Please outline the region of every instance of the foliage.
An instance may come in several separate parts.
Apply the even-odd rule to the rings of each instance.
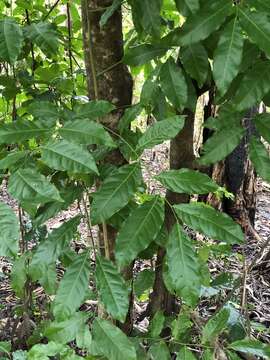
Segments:
[[[8,184],[8,193],[18,202],[19,216],[6,204],[0,202],[0,256],[7,257],[13,265],[11,284],[22,305],[22,317],[32,317],[37,323],[35,333],[28,341],[28,350],[13,352],[13,359],[81,359],[69,344],[74,341],[77,349],[84,350],[86,359],[134,360],[139,359],[169,359],[173,353],[180,359],[197,359],[196,350],[207,348],[202,358],[211,360],[218,349],[236,359],[239,352],[269,358],[270,350],[268,345],[247,338],[233,339],[228,336],[230,311],[224,306],[202,326],[194,320],[197,305],[203,300],[204,289],[214,290],[208,268],[208,256],[219,256],[221,249],[230,253],[231,246],[244,243],[244,235],[240,227],[227,215],[199,201],[171,206],[162,194],[152,195],[142,176],[142,155],[144,151],[175,137],[184,129],[187,111],[195,111],[199,96],[215,87],[215,104],[220,108],[215,120],[211,119],[213,134],[205,144],[201,157],[197,159],[196,166],[215,164],[229,155],[246,135],[241,119],[250,107],[256,106],[270,95],[270,8],[265,2],[221,0],[210,1],[188,0],[128,0],[126,9],[136,28],[126,35],[125,55],[122,60],[136,74],[144,74],[145,81],[139,103],[125,110],[118,124],[119,133],[111,129],[107,122],[118,108],[104,100],[87,99],[79,1],[64,1],[49,8],[45,1],[19,1],[12,5],[1,0],[0,33],[0,167]],[[145,269],[131,282],[124,278],[122,270],[136,260],[153,258],[158,244],[166,254],[162,276],[169,292],[181,300],[181,312],[170,317],[158,311],[151,320],[147,335],[136,331],[129,338],[117,325],[125,322],[134,289],[137,298],[147,299],[154,282],[153,270]],[[183,168],[160,173],[155,177],[167,190],[180,194],[197,195],[213,193],[217,196],[227,192],[201,171]],[[74,217],[49,233],[45,223],[75,202],[81,204],[84,220],[88,227],[89,236],[85,251],[78,254],[74,249],[72,240],[79,239],[77,231],[82,216]],[[270,182],[270,161],[267,149],[259,138],[251,137],[249,145],[250,158],[261,177]],[[48,297],[47,320],[40,322],[34,311],[36,306],[32,292],[39,283]],[[266,142],[270,140],[269,114],[256,116],[253,123]],[[100,26],[105,28],[115,12],[119,11],[122,1],[116,0],[107,8],[102,10]],[[91,238],[94,225],[101,226],[106,254],[100,253]],[[142,133],[136,130],[138,115],[145,113],[155,121]],[[107,228],[117,233],[114,253],[111,259],[106,246]],[[87,313],[82,306],[86,301],[102,302],[102,311]],[[128,162],[116,168],[109,160],[114,151],[119,151]],[[164,226],[165,211],[172,211],[176,222],[168,233]],[[211,245],[192,238],[187,227],[202,234],[211,240]],[[0,351],[4,358],[12,352],[9,342],[0,342]],[[163,339],[163,329],[171,328],[171,338]],[[72,25],[66,26],[67,17],[63,10],[71,13]],[[22,220],[22,213],[28,219],[30,231]],[[64,276],[57,277],[59,267],[64,269]]]

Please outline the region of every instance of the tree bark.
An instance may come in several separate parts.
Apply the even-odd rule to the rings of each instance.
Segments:
[[[102,15],[106,8],[112,5],[113,0],[82,0],[82,13],[83,35],[87,85],[88,89],[88,96],[90,100],[106,100],[112,103],[116,106],[116,110],[111,114],[101,119],[101,123],[115,132],[117,132],[118,123],[124,111],[125,107],[131,105],[132,101],[133,80],[126,66],[121,61],[123,54],[123,44],[122,17],[121,8],[115,11],[103,28],[100,27],[100,20]],[[105,227],[100,226],[99,237],[102,245],[105,237],[109,248],[109,258],[114,261],[114,246],[117,233],[113,227],[106,225]],[[110,153],[106,159],[106,163],[110,163],[117,166],[121,166],[126,162],[119,150],[115,150]],[[130,308],[125,324],[121,326],[127,334],[132,330],[132,312]],[[132,267],[123,272],[126,279],[132,278]]]
[[[170,169],[191,168],[193,167],[194,159],[193,142],[194,124],[195,114],[189,110],[185,110],[183,115],[186,115],[186,119],[184,128],[170,144]],[[157,256],[154,287],[150,299],[150,312],[152,316],[158,311],[160,310],[164,311],[168,316],[177,311],[177,306],[175,297],[171,294],[168,291],[163,280],[163,265],[166,252],[164,248],[160,247],[158,250]],[[185,194],[178,194],[167,190],[166,199],[172,205],[174,204],[185,203],[189,201],[189,196]],[[175,217],[169,205],[166,205],[165,223],[169,233],[175,223]]]
[[[211,194],[208,198],[208,202],[213,206],[221,209],[232,217],[242,226],[243,230],[247,232],[250,225],[254,225],[256,205],[256,173],[248,157],[247,145],[251,136],[257,133],[256,132],[252,119],[259,110],[257,107],[253,107],[247,114],[243,121],[243,125],[246,129],[247,133],[235,150],[224,160],[210,168],[210,175],[219,184],[226,187],[226,189],[234,195],[234,200],[225,198],[221,202]]]

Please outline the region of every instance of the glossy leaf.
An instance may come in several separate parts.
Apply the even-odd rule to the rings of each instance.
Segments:
[[[136,0],[132,5],[132,10],[136,20],[135,23],[135,27],[139,23],[142,30],[147,34],[149,34],[155,37],[159,37],[160,33],[161,21],[160,13],[161,9],[161,2],[154,0],[148,0],[147,2],[144,0]]]
[[[164,56],[168,49],[165,46],[163,47],[159,45],[147,44],[142,44],[144,45],[140,45],[133,47],[129,48],[126,52],[124,57],[123,60],[124,63],[130,66],[140,66],[147,63],[156,58],[158,58]]]
[[[65,139],[71,142],[74,142],[80,144],[88,145],[92,144],[103,145],[110,147],[115,147],[115,143],[113,141],[111,137],[101,124],[84,119],[77,120],[68,122],[61,128],[59,130],[60,135]]]
[[[244,38],[241,32],[242,31],[238,21],[237,17],[227,25],[222,33],[216,50],[214,54],[213,71],[213,75],[218,89],[222,97],[229,88],[232,81],[237,75],[240,70],[240,67],[242,59],[244,40]]]
[[[93,339],[96,345],[99,350],[100,354],[106,357],[111,360],[136,360],[137,358],[135,349],[132,343],[122,331],[118,328],[109,322],[105,320],[101,319],[96,319],[93,324]]]
[[[185,294],[191,289],[195,288],[199,288],[200,284],[199,267],[198,259],[192,245],[191,240],[184,232],[180,225],[177,222],[172,229],[169,235],[169,239],[168,243],[166,247],[167,251],[167,261],[169,273],[172,281],[173,288],[185,298]]]
[[[241,22],[242,28],[246,31],[248,35],[250,40],[252,41],[262,50],[270,57],[270,27],[268,14],[265,12],[253,12],[243,7],[239,7],[239,14]]]
[[[199,0],[175,0],[177,10],[185,16],[189,15],[190,13],[193,14],[194,14],[199,10],[200,6]]]
[[[176,360],[196,360],[196,358],[194,354],[185,346],[184,347],[183,346],[179,352],[178,352]]]
[[[85,298],[88,288],[89,279],[90,271],[90,261],[89,252],[85,252],[85,253],[78,255],[75,260],[67,269],[61,281],[58,289],[56,295],[53,305],[53,311],[55,315],[70,315],[74,313],[80,306],[83,302]]]
[[[236,341],[229,345],[229,348],[234,350],[240,352],[251,355],[253,355],[264,358],[265,359],[269,359],[270,357],[270,346],[261,342],[257,340],[253,340],[246,339],[242,340]]]
[[[230,127],[228,126],[219,131],[218,131],[207,140],[203,148],[203,156],[199,160],[200,164],[204,165],[208,165],[222,160],[234,150],[240,142],[244,135],[245,131],[240,125],[235,125]]]
[[[10,152],[7,156],[0,160],[0,169],[7,169],[11,167],[17,163],[25,157],[27,153],[24,151],[16,151],[14,152]]]
[[[196,194],[206,194],[210,192],[214,192],[217,191],[219,186],[207,175],[194,170],[186,169],[182,169],[178,170],[172,170],[164,172],[155,177],[163,186],[172,191],[177,193]]]
[[[21,51],[23,44],[23,33],[20,27],[16,21],[12,18],[4,18],[0,20],[0,60],[5,61],[11,64],[15,63]]]
[[[56,261],[69,243],[74,237],[76,233],[78,226],[80,222],[80,218],[81,217],[77,216],[65,222],[59,227],[53,230],[48,236],[48,238],[43,241],[39,244],[34,252],[30,265],[30,273],[33,280],[39,280],[47,269],[49,265],[56,262]]]
[[[233,100],[233,104],[236,111],[240,112],[248,109],[260,102],[264,97],[270,90],[270,61],[258,61],[244,76],[240,84],[235,96]]]
[[[112,262],[102,257],[98,256],[96,262],[96,274],[97,288],[99,292],[102,302],[106,310],[114,319],[124,322],[129,308],[129,292],[127,287],[122,277],[115,266]]]
[[[26,28],[26,36],[35,44],[47,55],[51,55],[57,53],[59,44],[58,35],[58,34],[53,25],[49,23],[43,22],[39,22],[37,23],[33,23]]]
[[[57,107],[54,103],[47,101],[34,101],[27,107],[27,111],[36,118],[42,120],[46,122],[55,122],[59,117],[59,112]]]
[[[202,331],[202,342],[203,344],[207,343],[214,344],[216,339],[222,332],[226,327],[229,317],[230,313],[228,309],[224,308],[220,311],[209,320],[208,321],[204,327]]]
[[[193,229],[200,232],[213,239],[228,243],[229,244],[236,244],[243,243],[244,239],[243,233],[239,225],[232,220],[228,215],[220,212],[216,210],[208,205],[201,203],[191,203],[189,204],[174,205],[174,208],[177,214],[184,223]]]
[[[169,101],[174,105],[177,110],[183,109],[186,104],[188,96],[187,84],[186,83],[185,78],[181,69],[174,61],[172,58],[169,58],[166,63],[162,65],[160,72],[160,79],[161,87]]]
[[[183,116],[174,116],[167,119],[160,121],[149,127],[139,140],[136,150],[139,154],[143,149],[149,149],[155,146],[173,138],[181,131],[184,126],[185,121]]]
[[[102,15],[99,23],[101,28],[105,26],[106,25],[108,21],[111,17],[118,9],[121,5],[122,4],[122,0],[114,0],[112,3],[105,11]]]
[[[144,203],[134,210],[132,211],[130,215],[124,223],[116,239],[116,251],[115,255],[117,263],[122,267],[129,264],[142,251],[146,249],[158,234],[164,220],[164,204],[160,197],[156,196],[151,200]]]
[[[80,200],[82,194],[83,188],[79,186],[73,186],[71,185],[60,191],[60,195],[64,202],[58,202],[56,201],[47,203],[44,205],[39,207],[36,214],[35,213],[35,218],[31,221],[33,221],[33,225],[37,227],[44,223],[48,220],[55,216],[57,214],[62,210],[66,210],[75,200]]]
[[[204,47],[201,43],[197,43],[185,47],[181,50],[180,54],[180,58],[187,73],[194,79],[198,82],[199,87],[202,87],[207,79],[209,67],[208,56],[207,52]]]
[[[0,256],[4,256],[13,257],[17,255],[18,249],[18,244],[20,237],[20,228],[18,219],[13,210],[8,206],[0,201],[0,226],[1,230],[0,235]]]
[[[59,321],[56,320],[50,323],[48,327],[45,330],[44,334],[49,340],[54,341],[59,344],[65,344],[75,339],[77,334],[80,330],[86,326],[85,323],[88,317],[88,314],[80,312],[78,312],[69,317]]]
[[[160,342],[155,343],[149,348],[148,353],[151,357],[151,359],[156,360],[171,360],[171,357],[170,352],[165,342],[164,341],[160,341]]]
[[[194,15],[189,17],[183,27],[180,35],[180,39],[182,46],[187,46],[196,43],[205,39],[212,33],[220,27],[230,13],[232,9],[232,4],[230,0],[214,1],[208,2],[201,8],[199,12]]]
[[[96,224],[101,223],[109,218],[125,206],[129,202],[136,191],[138,186],[141,184],[142,180],[141,171],[140,167],[138,163],[135,163],[130,165],[125,165],[114,171],[111,175],[106,178],[98,191],[92,195],[93,199],[91,214],[92,221],[93,225]]]
[[[134,291],[135,295],[139,298],[145,291],[149,290],[153,287],[155,276],[155,272],[149,269],[145,269],[139,273],[134,281]]]
[[[9,144],[21,143],[26,140],[36,137],[44,136],[52,131],[52,129],[48,127],[41,123],[29,121],[24,121],[20,120],[18,121],[6,124],[0,124],[0,144],[10,143]]]
[[[256,127],[262,137],[269,143],[270,143],[270,114],[268,113],[263,113],[265,114],[260,114],[255,116],[254,120]],[[1,160],[0,163],[1,165]]]
[[[51,183],[47,180],[45,176],[33,169],[27,168],[29,169],[20,169],[11,175],[9,180],[8,189],[9,192],[13,197],[21,202],[28,202],[34,204],[46,203],[52,201],[58,201],[62,202],[60,195],[56,187]]]
[[[115,106],[111,103],[107,101],[103,100],[92,100],[88,102],[83,104],[77,104],[74,108],[75,113],[74,115],[74,119],[85,119],[94,120],[98,118],[102,118],[103,117],[115,109]]]
[[[93,157],[87,149],[81,146],[74,143],[69,142],[65,140],[55,142],[51,142],[41,147],[41,160],[46,164],[53,169],[58,170],[67,171],[72,173],[87,174],[92,173],[99,174],[95,161]]]
[[[270,182],[270,160],[269,153],[261,142],[261,141],[254,137],[253,137],[250,142],[249,149],[249,155],[252,162],[257,172],[265,181]]]

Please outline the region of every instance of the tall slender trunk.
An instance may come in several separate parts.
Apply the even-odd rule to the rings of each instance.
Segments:
[[[185,110],[184,115],[186,115],[185,128],[178,134],[176,138],[171,141],[170,148],[170,169],[193,168],[194,157],[193,144],[194,124],[195,114],[189,110]],[[155,280],[152,294],[150,300],[150,311],[153,316],[158,310],[162,310],[169,315],[177,311],[176,302],[174,296],[169,293],[164,283],[162,273],[163,275],[163,265],[166,252],[164,248],[160,247],[158,250],[156,265]],[[189,201],[189,196],[184,194],[179,194],[168,191],[166,195],[166,199],[171,204],[185,203]],[[175,222],[175,217],[171,210],[170,206],[166,205],[166,213],[165,222],[169,233]]]
[[[82,0],[82,14],[83,34],[85,61],[88,92],[88,95],[91,100],[96,99],[109,101],[115,105],[116,109],[113,113],[103,118],[102,123],[113,131],[117,132],[117,124],[123,113],[126,106],[130,105],[132,102],[133,81],[128,69],[121,61],[123,54],[123,44],[122,17],[121,8],[115,11],[103,28],[100,27],[100,20],[102,15],[106,8],[112,5],[113,0]],[[100,227],[99,236],[101,244],[104,244],[104,239],[106,236],[110,259],[114,260],[114,248],[116,233],[114,228],[108,225],[105,227]],[[119,150],[113,150],[106,159],[106,162],[118,166],[124,165],[125,161]],[[127,333],[131,331],[132,325],[132,311],[130,311],[125,324],[121,326]],[[132,267],[124,272],[124,276],[129,279],[132,275]]]

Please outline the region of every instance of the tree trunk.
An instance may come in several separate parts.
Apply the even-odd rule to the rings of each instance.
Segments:
[[[192,168],[194,160],[193,142],[194,124],[195,114],[187,109],[183,114],[186,115],[185,128],[178,134],[176,138],[171,141],[170,148],[170,169]],[[168,292],[163,280],[163,264],[166,253],[165,249],[160,247],[158,251],[156,264],[155,279],[153,290],[150,299],[150,312],[152,316],[159,310],[163,311],[168,315],[177,312],[177,307],[175,297]],[[171,204],[185,203],[189,201],[189,196],[184,194],[179,194],[168,191],[166,195],[166,199]],[[171,210],[170,206],[166,204],[166,212],[165,221],[168,232],[171,230],[175,222],[175,217]]]
[[[111,114],[101,119],[103,124],[115,132],[117,132],[117,125],[124,111],[125,107],[132,103],[132,99],[133,81],[128,69],[121,61],[123,54],[122,14],[120,9],[114,12],[104,27],[100,28],[100,19],[105,9],[113,4],[113,0],[82,0],[82,13],[83,35],[85,60],[88,94],[90,100],[106,100],[112,103],[116,106],[116,110]],[[100,228],[99,235],[101,244],[104,244],[104,238],[106,238],[110,260],[114,260],[114,247],[116,232],[113,227],[107,225]],[[105,161],[117,166],[123,165],[125,161],[119,150],[113,150]],[[130,332],[132,327],[132,311],[130,311],[125,324],[122,327],[126,333]],[[124,276],[129,279],[132,275],[132,268],[125,271]]]
[[[224,160],[213,166],[211,170],[213,179],[222,186],[225,186],[229,192],[233,193],[235,198],[233,200],[224,198],[221,203],[218,199],[211,195],[208,197],[208,201],[213,207],[220,208],[235,219],[242,227],[246,231],[248,231],[249,225],[254,225],[256,204],[256,174],[252,165],[248,157],[247,145],[251,136],[255,134],[256,132],[252,119],[258,111],[258,108],[254,107],[247,114],[243,120],[243,124],[247,131],[247,135],[243,138],[241,142],[231,154]]]

